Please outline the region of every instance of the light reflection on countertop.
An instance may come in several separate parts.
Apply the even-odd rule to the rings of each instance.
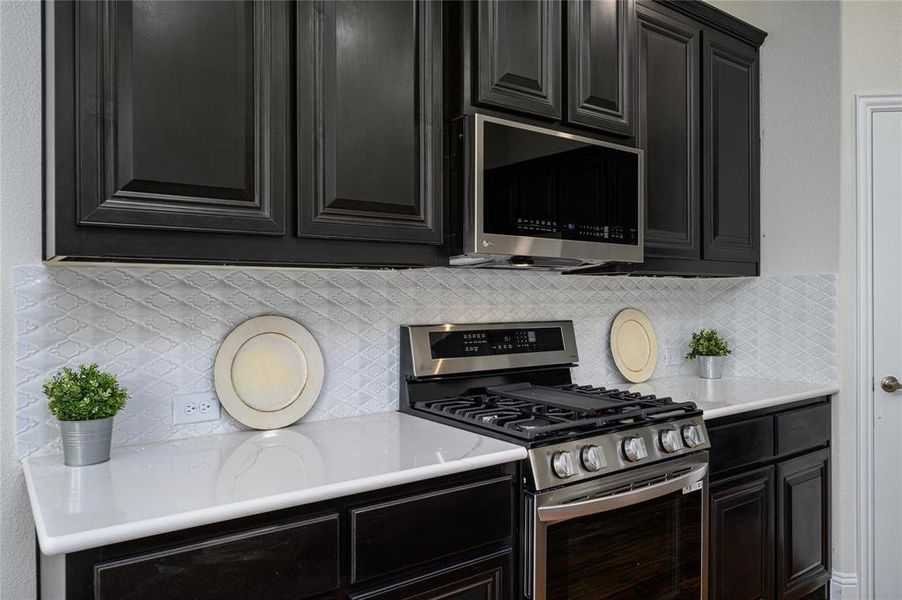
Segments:
[[[394,412],[305,423],[274,431],[245,431],[191,438],[141,446],[114,448],[109,462],[81,468],[65,467],[59,455],[32,457],[23,461],[40,547],[45,554],[66,553],[172,531],[514,461],[527,457],[522,447],[408,415]]]
[[[650,380],[644,383],[632,385],[629,390],[661,397],[668,396],[677,402],[695,402],[704,412],[704,418],[708,420],[797,401],[832,395],[838,393],[839,389],[835,383],[816,384],[741,377],[716,379],[704,379],[697,377],[670,377]]]

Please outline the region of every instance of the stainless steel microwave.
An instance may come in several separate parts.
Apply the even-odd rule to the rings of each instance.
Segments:
[[[610,262],[643,262],[644,184],[644,158],[642,150],[524,123],[480,114],[459,118],[455,123],[451,156],[452,197],[460,223],[451,223],[457,234],[451,245],[451,266],[570,269]]]

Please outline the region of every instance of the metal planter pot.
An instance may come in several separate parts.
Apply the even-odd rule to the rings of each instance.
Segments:
[[[85,466],[109,461],[111,442],[112,428],[114,416],[103,419],[76,421],[59,421],[64,453],[64,463],[68,466]]]
[[[724,357],[720,356],[698,356],[697,360],[700,378],[711,379],[718,379],[722,378]]]

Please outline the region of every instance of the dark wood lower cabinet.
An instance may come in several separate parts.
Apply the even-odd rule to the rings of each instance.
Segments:
[[[517,464],[509,464],[471,472],[185,530],[65,555],[65,598],[105,600],[153,599],[158,600],[338,599],[369,600],[407,599],[504,600],[516,597],[514,559]]]
[[[779,594],[783,598],[802,598],[821,587],[825,579],[829,579],[830,525],[830,453],[827,448],[777,465],[777,523],[780,536],[777,555]]]
[[[776,598],[790,600],[826,598],[830,577],[830,405],[828,399],[820,398],[711,421],[708,425],[711,448],[709,597],[713,599],[743,600]]]
[[[508,549],[503,552],[450,567],[441,571],[397,583],[376,590],[350,595],[351,600],[394,600],[400,598],[408,600],[500,600],[512,597],[510,576],[512,567],[512,554]]]
[[[774,597],[774,521],[773,517],[774,479],[774,468],[769,466],[751,472],[728,478],[712,485],[710,491],[711,513],[711,547],[712,585],[710,597],[739,600],[770,599]]]
[[[123,600],[153,598],[235,599],[268,598],[310,598],[339,588],[339,517],[333,513],[321,517],[212,539],[167,550],[99,563],[94,566],[95,591],[98,597]]]

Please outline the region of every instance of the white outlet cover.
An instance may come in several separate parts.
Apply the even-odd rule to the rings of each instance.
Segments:
[[[172,419],[173,425],[181,425],[220,420],[221,406],[214,392],[200,392],[200,393],[178,394],[172,396]]]

